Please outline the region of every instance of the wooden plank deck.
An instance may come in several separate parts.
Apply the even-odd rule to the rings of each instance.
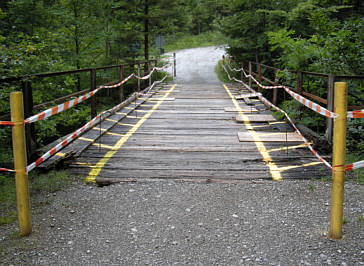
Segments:
[[[251,179],[310,178],[330,175],[323,164],[316,159],[302,143],[289,143],[284,141],[268,142],[261,141],[257,142],[251,141],[243,142],[239,141],[238,132],[245,132],[245,135],[281,131],[271,123],[273,119],[269,116],[267,121],[251,122],[245,121],[248,116],[242,112],[238,114],[246,116],[243,124],[236,121],[237,113],[225,112],[225,108],[234,109],[245,108],[245,102],[236,100],[234,96],[249,93],[244,89],[230,85],[225,88],[221,85],[202,85],[167,85],[156,93],[158,100],[141,103],[137,109],[125,108],[131,112],[99,139],[94,141],[82,154],[70,163],[71,172],[84,176],[87,180],[101,183],[142,180],[163,179],[206,181],[208,182],[235,181]],[[254,107],[258,111],[253,115],[272,115],[267,108],[258,101],[253,101]],[[253,130],[247,130],[248,123]]]

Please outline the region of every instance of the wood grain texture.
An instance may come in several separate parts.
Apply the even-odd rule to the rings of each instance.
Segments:
[[[254,110],[261,113],[247,116],[256,134],[270,133],[269,141],[278,136],[278,141],[256,144],[252,142],[239,142],[238,132],[244,135],[249,135],[243,123],[236,122],[236,114],[232,112],[225,112],[225,106],[229,110],[236,110],[232,100],[221,85],[202,85],[177,85],[176,89],[169,94],[167,98],[174,98],[174,101],[164,101],[150,116],[107,161],[102,168],[95,180],[101,184],[105,184],[117,182],[130,182],[163,179],[203,182],[230,182],[235,183],[243,180],[260,179],[271,179],[272,176],[267,165],[269,161],[263,159],[259,150],[269,151],[270,157],[281,171],[283,178],[308,178],[324,176],[328,173],[312,154],[304,146],[300,146],[295,143],[285,142],[285,134],[276,135],[283,127],[267,123],[277,121],[266,108],[258,101],[250,101]],[[108,129],[108,133],[98,138],[98,130],[92,130],[94,135],[87,135],[95,139],[94,144],[82,150],[81,154],[69,162],[69,168],[72,173],[86,177],[96,165],[133,125],[137,124],[141,117],[150,111],[157,102],[142,103],[133,111],[134,103],[122,110],[128,113],[130,117],[125,117]],[[231,90],[234,95],[248,94],[248,91],[235,87]],[[155,91],[160,99],[166,94],[170,86]],[[252,108],[239,100],[240,108],[246,108],[250,112]],[[296,142],[301,140],[292,137]]]

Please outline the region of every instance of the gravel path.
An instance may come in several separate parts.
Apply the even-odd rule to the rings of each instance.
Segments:
[[[202,48],[184,49],[176,52],[176,60],[177,64],[176,68],[177,72],[177,76],[174,81],[178,84],[219,84],[221,83],[218,78],[214,71],[214,69],[218,61],[222,59],[222,57],[225,53],[225,49],[222,47],[206,47]],[[171,53],[166,54],[171,56]]]
[[[42,199],[32,199],[32,203],[41,201],[47,203],[39,208],[39,203],[32,209],[33,232],[31,236],[20,239],[14,236],[17,229],[17,224],[0,227],[0,264],[9,265],[192,265],[364,265],[364,186],[351,181],[346,182],[344,216],[347,223],[343,225],[344,235],[343,240],[333,241],[326,236],[329,226],[331,182],[312,180],[284,180],[280,182],[266,181],[243,181],[237,184],[195,183],[156,180],[155,182],[124,183],[103,187],[99,187],[76,183],[71,187]],[[191,82],[192,78],[200,77],[200,82],[217,82],[211,59],[208,75],[198,71],[198,65],[202,58],[220,58],[224,50],[209,47],[203,49],[183,50],[177,54],[178,82],[186,83]],[[181,58],[192,59],[194,63],[188,67]]]
[[[304,180],[276,182],[271,181],[249,182],[238,184],[206,184],[160,181],[145,183],[124,183],[101,188],[76,183],[72,188],[50,196],[51,205],[33,211],[34,234],[20,242],[12,240],[8,236],[0,242],[2,262],[6,264],[41,265],[186,265],[359,265],[364,263],[364,222],[362,218],[364,210],[364,187],[351,181],[346,184],[345,211],[344,215],[348,221],[344,226],[344,238],[339,241],[332,241],[327,237],[329,210],[330,186],[328,182]]]

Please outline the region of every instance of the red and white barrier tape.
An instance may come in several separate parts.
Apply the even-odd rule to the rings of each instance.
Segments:
[[[98,88],[84,95],[72,100],[58,105],[48,109],[42,112],[25,119],[24,124],[28,124],[42,120],[46,119],[51,116],[55,115],[68,109],[88,99],[98,92],[101,88],[101,87]]]
[[[0,121],[0,126],[14,126],[14,123],[10,121]]]
[[[15,170],[4,168],[0,168],[0,171],[5,172],[17,172]]]
[[[348,165],[346,165],[345,170],[347,171],[356,170],[354,169],[364,168],[364,159],[363,161],[359,161]]]
[[[313,110],[327,117],[334,118],[338,117],[337,116],[336,114],[331,112],[324,108],[308,100],[296,93],[295,93],[284,86],[264,86],[259,83],[253,76],[249,75],[247,75],[243,68],[239,69],[233,68],[228,64],[227,64],[231,72],[232,71],[238,72],[243,71],[245,77],[250,77],[262,88],[267,89],[284,88],[290,95],[303,104]],[[348,118],[364,118],[364,109],[360,110],[357,110],[348,112],[347,115]]]
[[[281,109],[273,104],[261,95],[258,95],[258,98],[264,103],[265,103],[280,112],[284,114],[287,119],[294,128],[297,133],[306,145],[317,158],[329,168],[332,169],[332,166],[321,156],[320,156],[318,152],[316,152],[307,140],[298,129],[293,122],[286,112]],[[231,78],[231,77],[226,69],[224,65],[223,66],[223,67],[227,74],[230,80],[234,80],[235,81],[241,83],[249,90],[253,93],[257,92],[251,88],[242,81],[235,78]]]
[[[115,88],[120,86],[125,83],[133,77],[137,78],[138,79],[147,79],[152,75],[154,71],[158,70],[160,68],[153,68],[153,69],[147,76],[141,77],[138,76],[133,73],[123,80],[115,84],[111,85],[103,85],[99,87],[93,91],[86,94],[70,101],[60,104],[54,107],[48,109],[38,114],[32,116],[28,118],[24,121],[25,124],[29,124],[35,122],[46,119],[51,116],[55,115],[68,109],[88,99],[94,95],[99,91],[104,88]],[[8,122],[4,121],[4,125],[11,125],[12,122]]]
[[[348,112],[347,115],[348,118],[364,118],[364,109],[360,109],[362,110],[357,110]]]
[[[91,120],[86,124],[85,125],[74,132],[68,137],[60,143],[58,144],[39,158],[34,162],[31,164],[27,166],[26,170],[29,172],[41,164],[55,154],[61,150],[66,146],[76,139],[83,133],[88,129],[91,128],[96,120],[101,119],[104,114],[108,113],[112,113],[120,109],[121,107],[124,103],[123,102],[119,104],[108,110],[104,111]],[[158,81],[155,81],[151,86],[149,90],[154,87],[154,85],[164,81],[167,76],[165,76],[162,80]]]
[[[315,112],[329,118],[335,118],[339,116],[336,113],[332,112],[308,99],[296,93],[291,90],[286,86],[282,85],[272,86],[265,86],[261,84],[251,75],[246,74],[246,73],[242,67],[242,69],[243,73],[246,78],[252,78],[256,84],[260,87],[264,89],[273,89],[282,88],[295,99],[299,102]]]
[[[103,88],[114,88],[118,87],[122,85],[132,78],[133,77],[136,75],[133,73],[128,76],[128,77],[121,81],[115,84],[111,85],[104,85],[100,86],[101,90]]]

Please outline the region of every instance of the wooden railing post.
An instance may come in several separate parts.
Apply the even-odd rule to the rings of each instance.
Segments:
[[[32,92],[33,92],[31,85],[31,82],[27,81],[22,81],[23,102],[24,104],[24,117],[27,118],[33,115],[33,96]],[[30,160],[32,156],[36,154],[36,146],[37,148],[36,140],[36,136],[35,127],[33,123],[31,124],[25,125],[25,135],[27,150],[27,159]]]
[[[91,96],[91,118],[93,118],[97,116],[97,109],[96,96],[95,94],[92,98]],[[96,69],[94,68],[90,70],[91,84],[91,88],[90,90],[92,91],[96,89]]]
[[[138,63],[137,68],[137,74],[140,78],[141,71],[140,70],[140,63]],[[138,88],[138,93],[140,93],[141,86],[141,82],[139,78],[137,82],[138,86],[137,84]]]
[[[261,65],[259,64],[257,64],[258,79],[258,80],[261,85]],[[261,89],[259,85],[258,88],[258,92],[261,92]]]
[[[275,105],[277,105],[278,97],[278,89],[276,88],[273,89],[272,103]],[[275,73],[274,84],[277,85],[278,83],[277,71],[275,71]]]
[[[16,186],[17,208],[18,215],[19,231],[21,236],[26,236],[30,234],[32,230],[30,210],[30,203],[28,183],[28,177],[26,169],[27,165],[26,150],[24,120],[24,116],[23,97],[21,92],[11,92],[10,97],[11,119],[14,124],[12,131],[13,152],[14,160],[14,168],[16,172],[15,177]]]
[[[334,111],[334,89],[335,79],[335,75],[329,75],[328,78],[328,84],[327,103],[327,109],[330,111]],[[327,141],[331,143],[332,142],[333,134],[333,128],[334,120],[331,118],[327,118],[326,121],[326,129],[325,136]]]
[[[121,103],[124,99],[124,89],[123,91],[124,87],[123,84],[121,84],[119,90],[119,100]],[[120,67],[120,83],[123,80],[124,76],[124,67],[122,64]]]
[[[301,71],[297,71],[297,80],[296,87],[299,93],[300,93],[304,90],[302,89],[303,83],[303,76]]]
[[[243,74],[243,70],[241,70],[240,80],[243,81],[243,76],[244,78]],[[244,69],[244,65],[242,64],[241,68]]]
[[[151,65],[149,60],[148,62],[148,74],[150,74],[151,70]],[[149,78],[149,86],[151,86],[152,82],[152,73]]]
[[[251,79],[252,73],[252,64],[250,60],[249,63],[249,86],[251,89],[252,83],[252,77]]]

